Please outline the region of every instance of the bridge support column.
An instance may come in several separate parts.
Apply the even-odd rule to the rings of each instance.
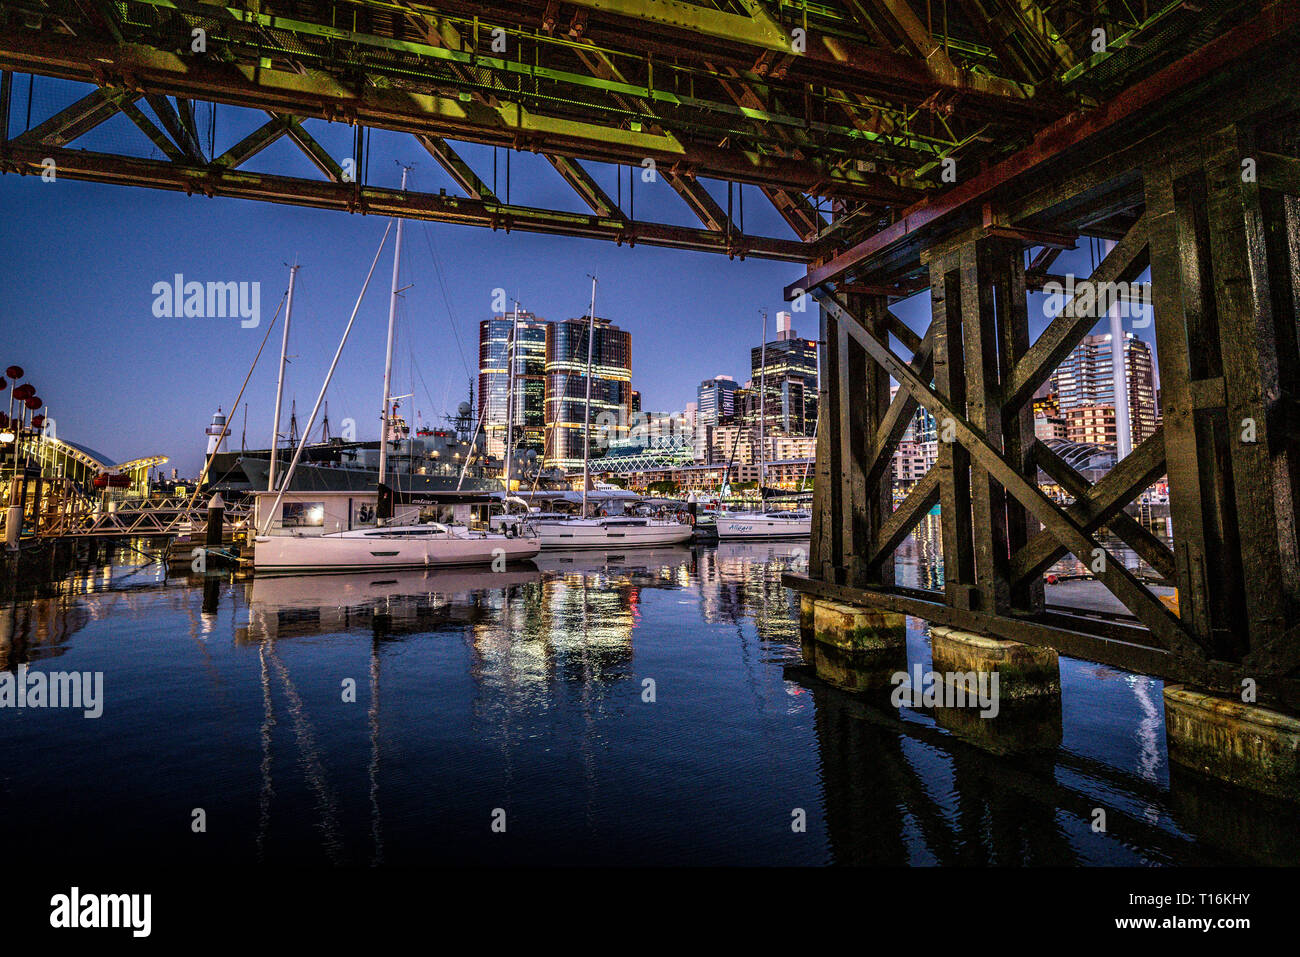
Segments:
[[[862,692],[883,690],[891,687],[891,679],[896,673],[907,670],[905,616],[892,612],[804,596],[801,605],[802,643],[805,661],[822,680],[849,691]]]
[[[1164,690],[1166,739],[1170,762],[1200,773],[1288,801],[1300,802],[1300,719],[1263,707],[1205,693],[1183,685],[1167,685]]]

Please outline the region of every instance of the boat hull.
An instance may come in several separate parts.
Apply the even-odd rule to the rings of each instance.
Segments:
[[[721,514],[717,520],[717,533],[720,540],[766,539],[789,538],[803,539],[811,537],[811,518],[789,519],[764,515],[740,514],[732,516]]]
[[[638,526],[608,526],[570,522],[543,522],[531,523],[538,532],[544,549],[613,549],[661,546],[685,543],[691,539],[694,529],[690,525],[674,523]]]
[[[490,537],[413,539],[409,540],[357,537],[309,536],[263,536],[255,539],[254,570],[260,573],[330,571],[359,571],[380,568],[420,568],[490,564],[503,558],[506,563],[531,559],[541,550],[541,541],[535,537]]]

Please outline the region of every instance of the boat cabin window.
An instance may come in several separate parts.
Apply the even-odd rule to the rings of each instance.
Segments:
[[[282,519],[281,524],[283,528],[294,528],[323,527],[325,511],[323,502],[284,502],[282,506]]]

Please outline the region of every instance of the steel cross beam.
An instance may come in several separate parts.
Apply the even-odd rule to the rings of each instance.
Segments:
[[[650,5],[641,0],[569,0],[573,4],[622,21],[628,31],[635,34],[639,26],[650,27],[666,37],[678,38],[681,56],[697,55],[697,50],[716,57],[720,49],[745,48],[745,61],[772,64],[771,72],[819,80],[869,93],[903,92],[924,98],[937,91],[962,94],[980,107],[1042,115],[1059,107],[1059,102],[1041,105],[1033,102],[1034,88],[980,72],[956,68],[944,57],[912,57],[813,29],[807,30],[804,50],[797,50],[792,26],[779,23],[757,2],[746,3],[748,14],[731,13],[679,0],[658,0]]]
[[[275,203],[478,226],[496,229],[536,232],[715,253],[735,253],[739,245],[744,255],[767,259],[808,262],[811,254],[801,241],[749,236],[728,238],[709,230],[645,222],[630,225],[625,219],[588,215],[444,195],[401,191],[351,183],[320,181],[234,169],[218,164],[204,166],[112,155],[79,150],[27,147],[12,143],[0,148],[0,167],[8,171],[39,173],[43,159],[54,158],[60,175],[71,179],[181,191],[186,193],[261,200]]]
[[[658,133],[536,113],[518,102],[498,101],[493,107],[453,96],[353,84],[311,68],[297,72],[224,63],[216,59],[183,56],[159,49],[106,44],[91,38],[55,37],[13,29],[0,29],[0,68],[135,90],[151,95],[169,95],[353,123],[402,132],[433,134],[459,140],[635,165],[650,157],[661,167],[675,167],[695,174],[783,189],[837,194],[886,203],[912,202],[921,194],[882,175],[842,168],[816,158],[792,160],[749,149],[729,148],[686,140],[670,132]]]
[[[707,228],[716,232],[726,232],[729,238],[735,231],[729,218],[721,209],[708,192],[693,176],[675,169],[668,169],[663,172],[665,180],[682,198]],[[584,64],[593,74],[605,79],[623,82],[625,78],[606,54],[601,49],[580,49],[576,52]],[[609,204],[607,199],[574,161],[562,168],[557,162],[557,168],[585,197],[592,195],[588,202]],[[655,131],[663,133],[658,110],[644,100],[623,94],[614,94],[614,100],[629,110],[638,110],[653,120]],[[569,166],[574,167],[571,173],[566,171]],[[570,174],[578,178],[570,180]]]
[[[1292,40],[1300,26],[1300,0],[1279,0],[1251,18],[1179,60],[1130,87],[1097,109],[1073,115],[1040,132],[1033,143],[937,196],[908,209],[894,223],[811,269],[806,276],[785,288],[787,301],[830,282],[839,281],[848,273],[923,230],[931,230],[984,203],[1088,141],[1116,135],[1117,130],[1143,119],[1163,101],[1170,101],[1224,68],[1240,63],[1270,44]]]
[[[439,137],[425,134],[417,134],[416,138],[471,199],[489,201],[498,199],[492,191],[450,145],[447,141]],[[598,211],[602,215],[608,215],[608,211]]]
[[[206,170],[174,141],[184,133],[173,121],[174,137],[170,138],[133,105],[138,93],[92,90],[88,95],[0,149],[0,160],[8,159],[12,168],[18,169],[21,149],[65,145],[120,111],[131,119],[168,158],[174,168],[165,173],[161,167],[141,177],[123,179],[119,174],[133,163],[130,158],[78,151],[78,160],[62,169],[70,178],[163,185],[172,177],[171,187],[214,195],[231,191],[220,185],[222,171],[232,171],[281,136],[287,135],[329,180],[351,192],[350,200],[326,199],[309,185],[301,191],[297,204],[365,210],[365,200],[354,185],[346,184],[343,169],[303,126],[300,117],[269,111],[270,120],[206,166]],[[604,238],[619,242],[635,242],[772,258],[802,258],[802,243],[745,236],[731,229],[724,236],[718,224],[709,230],[719,235],[703,242],[704,232],[646,222],[633,225],[577,162],[557,155],[546,157],[592,207],[597,218],[582,224],[575,223],[571,215],[502,204],[443,139],[419,133],[416,139],[444,166],[474,200],[483,203],[480,215],[468,217],[455,205],[432,218],[453,222],[469,222],[496,228],[518,228]],[[237,180],[241,195],[291,202],[283,185],[292,181],[283,177],[273,191],[262,188],[271,178],[240,176]],[[51,159],[50,149],[41,149]]]

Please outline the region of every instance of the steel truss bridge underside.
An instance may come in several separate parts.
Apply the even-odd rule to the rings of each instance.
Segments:
[[[1253,3],[1167,4],[1006,0],[845,0],[816,4],[768,0],[584,0],[523,3],[197,0],[8,0],[0,4],[1,164],[7,171],[36,172],[50,159],[63,177],[326,208],[806,262],[817,262],[886,226],[1024,145],[1062,118],[1087,111],[1250,16]],[[581,199],[582,213],[512,204],[458,154],[455,141],[541,153]],[[367,141],[373,129],[405,132],[446,171],[463,195],[402,192],[368,183]],[[636,215],[636,186],[649,162],[700,221],[697,227],[674,225]],[[82,98],[51,116],[32,121],[14,72],[89,83]],[[201,102],[255,112],[261,119],[253,131],[221,151],[195,114]],[[743,199],[733,184],[757,186],[780,214],[791,235],[770,237],[745,233]],[[286,136],[320,174],[315,178],[251,171],[247,162]],[[78,140],[120,114],[139,130],[142,151],[112,153],[79,148]],[[333,155],[320,143],[319,120],[350,124],[354,133],[350,156]],[[628,165],[628,195],[609,196],[585,162]]]
[[[0,4],[0,168],[35,174],[49,158],[64,177],[368,213],[787,260],[808,267],[786,298],[810,294],[821,304],[822,392],[810,574],[788,578],[792,587],[1228,692],[1256,679],[1261,697],[1300,706],[1300,553],[1295,516],[1300,495],[1300,268],[1300,1],[1178,3],[999,0],[715,0],[593,0],[475,3],[20,0]],[[1027,294],[1054,279],[1053,262],[1083,236],[1116,241],[1091,280],[1129,283],[1150,270],[1164,427],[1093,485],[1033,436],[1032,394],[1100,318],[1071,302],[1031,341]],[[358,158],[372,129],[409,134],[448,172],[461,194],[402,193],[372,184],[363,162],[355,175],[310,132],[322,119],[351,125]],[[460,155],[458,142],[542,154],[585,204],[581,214],[512,204]],[[1130,613],[1118,621],[1043,605],[1042,571],[1067,552],[1089,562],[1107,556],[1099,577]],[[586,163],[644,168],[649,160],[700,221],[686,228],[636,215],[635,193],[610,197]],[[891,456],[918,404],[953,429],[935,467],[893,508]],[[941,509],[945,589],[924,592],[896,585],[893,552],[937,502]],[[52,116],[21,124],[15,72],[88,83],[84,97]],[[1162,474],[1169,479],[1174,548],[1155,539],[1122,510]],[[255,130],[220,153],[196,123],[196,101],[263,114]],[[120,113],[150,141],[157,157],[80,150],[77,140]],[[1124,542],[1180,592],[1176,615],[1101,545],[1102,530]],[[747,233],[734,184],[759,188],[790,230],[778,238]],[[245,163],[284,136],[313,163],[317,178],[251,171]],[[932,323],[919,335],[890,311],[897,299],[928,291]],[[1040,470],[1075,497],[1067,508],[1049,499],[1037,483]]]

